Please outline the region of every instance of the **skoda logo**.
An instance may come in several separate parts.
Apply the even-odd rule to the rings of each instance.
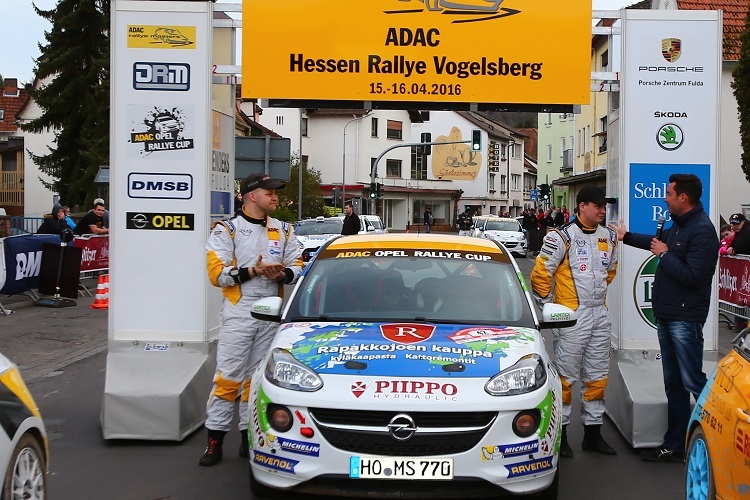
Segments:
[[[392,437],[399,441],[405,441],[410,439],[418,429],[412,417],[406,414],[398,414],[391,419],[387,427]]]

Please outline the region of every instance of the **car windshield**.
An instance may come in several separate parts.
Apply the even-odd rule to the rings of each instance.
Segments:
[[[295,234],[301,236],[319,235],[340,234],[343,226],[343,220],[325,220],[327,221],[320,222],[298,223],[295,227]]]
[[[521,229],[518,223],[513,221],[498,221],[488,220],[484,228],[485,231],[489,230],[498,231],[511,231],[520,232]]]
[[[366,220],[368,224],[369,225],[373,227],[374,229],[379,230],[383,228],[383,226],[380,220],[378,219],[373,219],[367,218]]]
[[[522,285],[510,261],[457,259],[424,257],[353,257],[344,259],[328,258],[315,261],[307,271],[303,283],[299,286],[286,315],[290,321],[397,321],[402,320],[465,324],[482,324],[526,326],[533,327],[534,323]]]

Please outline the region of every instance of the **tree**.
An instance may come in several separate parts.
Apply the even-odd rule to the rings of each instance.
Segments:
[[[302,163],[303,172],[302,185],[302,218],[323,215],[325,205],[321,190],[321,172],[309,167]],[[292,222],[298,219],[299,175],[300,162],[298,156],[293,156],[290,172],[290,179],[286,184],[285,188],[278,191],[279,197],[279,208],[271,215],[279,219]]]
[[[745,174],[747,180],[750,181],[750,10],[748,10],[744,29],[741,35],[741,47],[739,60],[737,65],[733,71],[733,79],[731,86],[738,104],[738,111],[740,123],[740,131],[742,151],[741,160],[742,158],[741,167]]]
[[[45,187],[59,193],[64,204],[89,206],[96,196],[93,181],[100,166],[109,165],[109,58],[110,0],[60,0],[55,8],[45,11],[33,6],[37,14],[51,22],[52,29],[45,33],[46,44],[39,44],[41,54],[35,69],[36,86],[30,90],[31,96],[43,111],[42,115],[21,126],[22,130],[37,133],[51,129],[55,131],[55,141],[48,154],[29,154],[40,170],[52,178],[52,182],[43,182]]]

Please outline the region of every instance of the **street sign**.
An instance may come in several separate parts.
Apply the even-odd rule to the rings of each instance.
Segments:
[[[533,201],[538,201],[539,197],[539,190],[535,189],[531,189],[533,190],[530,190],[530,199]]]

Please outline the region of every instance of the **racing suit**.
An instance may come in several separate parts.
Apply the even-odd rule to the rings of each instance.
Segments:
[[[251,306],[261,298],[281,295],[283,284],[249,273],[249,278],[239,285],[229,273],[233,268],[253,268],[260,255],[264,264],[284,264],[287,277],[285,283],[292,283],[297,280],[302,270],[301,250],[294,235],[292,225],[270,217],[263,220],[251,219],[242,212],[235,217],[215,223],[207,242],[207,268],[210,281],[215,286],[221,287],[224,296],[221,317],[221,326],[217,348],[217,366],[212,390],[207,405],[207,419],[205,425],[209,430],[229,431],[235,402],[241,390],[239,430],[247,430],[247,410],[250,382],[250,377],[265,355],[278,325],[274,323],[255,319],[250,315]]]
[[[562,381],[563,425],[567,425],[570,420],[572,393],[571,388],[580,377],[581,383],[582,420],[584,425],[601,425],[605,408],[604,395],[608,373],[611,323],[605,303],[607,287],[615,276],[617,265],[616,249],[617,245],[617,235],[613,230],[605,227],[587,228],[577,219],[572,222],[550,230],[544,238],[542,247],[531,274],[532,290],[538,302],[543,303],[552,301],[577,311],[577,324],[573,327],[553,330],[553,341],[555,356],[555,365]]]

